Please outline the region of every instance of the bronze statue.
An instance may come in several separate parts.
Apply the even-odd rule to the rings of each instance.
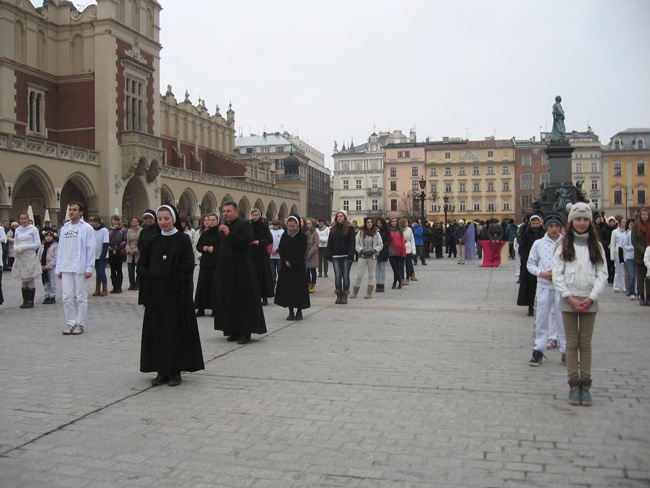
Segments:
[[[546,185],[543,181],[540,186],[540,192],[538,196],[533,203],[533,210],[537,213],[541,211],[542,209],[541,207],[546,195]]]
[[[576,181],[575,185],[577,192],[577,200],[583,202],[587,203],[590,201],[588,201],[586,192],[583,188],[584,180],[580,180]]]
[[[552,142],[564,142],[568,140],[566,136],[565,119],[565,115],[561,103],[562,100],[560,96],[556,96],[555,103],[552,108],[553,120],[553,126],[550,138]]]
[[[554,192],[557,198],[552,208],[552,212],[566,213],[566,205],[571,202],[570,197],[570,193],[568,189],[561,186]]]

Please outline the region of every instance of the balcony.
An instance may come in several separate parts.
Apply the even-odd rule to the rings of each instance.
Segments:
[[[367,191],[368,196],[381,196],[383,193],[383,189],[377,188],[369,188]]]

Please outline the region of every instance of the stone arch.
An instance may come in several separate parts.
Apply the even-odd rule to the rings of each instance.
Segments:
[[[265,206],[261,199],[258,198],[255,202],[255,203],[253,207],[259,210],[262,216],[266,215],[265,214]]]
[[[68,203],[72,201],[80,201],[86,208],[85,214],[86,220],[89,220],[89,216],[98,211],[98,200],[96,192],[90,179],[82,173],[76,172],[71,175],[66,182],[61,190],[58,205],[61,216],[65,216]]]
[[[15,214],[27,211],[28,206],[31,206],[34,213],[35,224],[40,224],[46,208],[55,208],[56,197],[53,186],[49,177],[42,169],[36,166],[29,166],[20,173],[13,187],[12,192],[11,203]]]
[[[134,216],[141,216],[149,207],[149,202],[146,189],[140,177],[134,176],[127,183],[124,191],[122,200],[121,217],[129,219]]]
[[[224,205],[225,203],[230,201],[234,201],[234,200],[230,194],[226,194],[222,199],[221,201],[220,210]]]
[[[177,207],[180,215],[187,215],[191,217],[198,215],[199,210],[197,197],[192,189],[186,188],[181,195]]]
[[[277,209],[276,205],[274,201],[271,201],[267,207],[266,216],[267,220],[271,221],[276,218],[277,218]]]
[[[291,214],[299,215],[299,212],[297,207],[294,203],[291,208]]]
[[[161,188],[161,199],[160,204],[173,204],[175,203],[175,199],[172,190],[166,185],[162,185]]]
[[[242,197],[242,199],[238,202],[239,212],[239,216],[246,220],[250,219],[250,215],[251,207],[247,197]]]
[[[216,198],[212,192],[208,190],[201,201],[200,208],[201,217],[209,213],[214,213],[219,214],[219,211]]]
[[[71,46],[71,56],[70,56],[73,74],[74,72],[76,74],[84,72],[84,43],[83,38],[81,34],[76,34],[72,37]]]
[[[280,207],[278,217],[280,220],[284,220],[289,214],[286,204],[283,202]]]

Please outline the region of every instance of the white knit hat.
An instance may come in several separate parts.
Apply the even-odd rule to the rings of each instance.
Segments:
[[[595,207],[593,203],[578,202],[574,204],[570,203],[567,204],[566,209],[568,213],[568,222],[570,223],[574,218],[579,217],[584,217],[588,218],[593,223],[593,212],[595,211]]]

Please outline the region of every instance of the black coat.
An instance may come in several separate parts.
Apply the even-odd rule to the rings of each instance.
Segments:
[[[335,224],[330,230],[326,254],[327,258],[331,260],[335,256],[340,256],[347,255],[349,261],[354,260],[355,248],[355,232],[352,226],[348,226],[348,235],[344,234],[343,226],[339,224]]]
[[[218,228],[214,227],[205,230],[200,236],[196,247],[198,251],[202,253],[200,260],[199,274],[195,293],[194,306],[197,309],[203,311],[206,309],[214,310],[214,304],[216,292],[215,283],[216,269],[218,261],[218,251],[219,245]],[[213,253],[203,252],[203,246],[213,246]]]
[[[310,301],[305,263],[305,255],[307,250],[308,236],[304,232],[299,232],[292,238],[286,231],[282,236],[278,248],[281,263],[278,275],[276,293],[274,303],[280,306],[305,309],[310,307]],[[290,263],[291,267],[286,266],[286,262]]]
[[[238,218],[226,224],[231,231],[227,236],[223,231],[219,230],[219,256],[216,275],[216,297],[214,313],[214,330],[221,330],[226,336],[246,334],[262,334],[267,332],[256,275],[250,250],[253,234],[251,225],[242,219]]]
[[[391,243],[391,233],[389,227],[385,227],[379,230],[383,245],[382,249],[379,253],[377,259],[380,262],[384,262],[388,261],[389,257],[389,247]]]
[[[534,306],[536,291],[537,277],[528,272],[527,267],[527,263],[530,252],[535,241],[540,239],[546,234],[542,226],[535,230],[529,226],[520,238],[519,252],[521,261],[520,274],[520,283],[517,301],[517,305],[522,306]]]
[[[273,243],[273,238],[269,228],[260,218],[257,222],[251,220],[251,227],[253,231],[253,241],[258,240],[259,244],[250,246],[250,250],[255,270],[261,297],[274,297],[270,263],[270,256],[268,250],[268,246]]]
[[[142,334],[140,368],[141,372],[155,372],[168,373],[203,370],[204,365],[197,323],[192,302],[191,286],[195,264],[193,248],[189,237],[181,232],[170,236],[154,235],[145,246],[139,260],[138,266],[145,307]]]
[[[432,231],[432,243],[434,247],[437,246],[442,246],[444,241],[444,231],[442,227],[438,228],[433,226]]]
[[[160,232],[159,226],[155,223],[150,226],[143,227],[138,237],[137,246],[140,256],[140,260],[142,255],[144,248],[147,244],[154,236],[159,234]],[[140,286],[138,294],[138,304],[143,305],[145,304],[145,299],[143,295],[143,290]]]

